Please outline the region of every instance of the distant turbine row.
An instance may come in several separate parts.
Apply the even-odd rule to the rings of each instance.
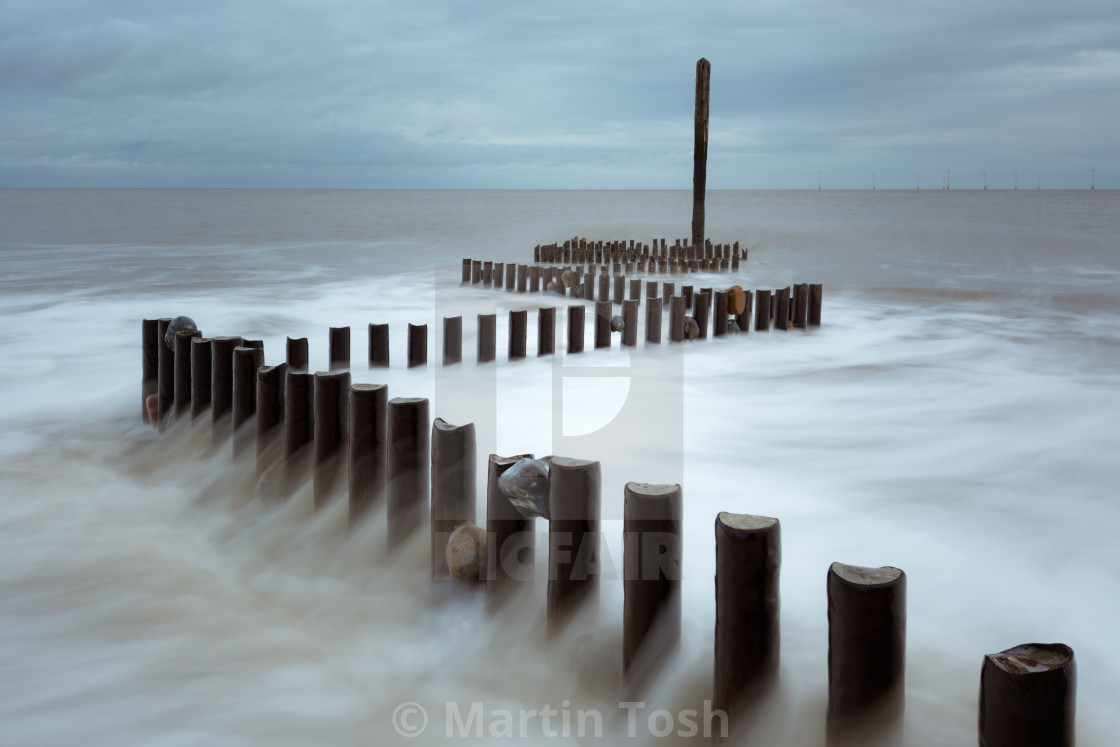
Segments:
[[[947,169],[941,179],[941,189],[946,190],[951,189],[951,170]],[[1091,174],[1090,189],[1095,191],[1095,168],[1091,168]],[[872,172],[872,190],[877,190],[877,172]],[[983,186],[984,191],[988,189],[988,172],[986,169],[983,173],[984,177]],[[823,184],[822,171],[818,170],[818,190],[822,190]],[[1036,190],[1040,190],[1041,186],[1041,174],[1036,174]],[[1015,171],[1013,189],[1018,191],[1018,173]],[[921,190],[920,174],[916,174],[916,189]]]

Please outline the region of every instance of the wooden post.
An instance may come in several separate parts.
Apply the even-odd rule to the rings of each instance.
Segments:
[[[699,247],[703,246],[705,237],[705,209],[706,163],[708,139],[710,63],[702,57],[697,63],[696,72],[696,83],[694,135],[694,174],[693,197],[692,244]]]
[[[693,309],[694,293],[694,287],[691,285],[682,285],[682,295],[685,300],[685,308],[686,314]]]
[[[821,322],[821,311],[823,288],[822,284],[809,284],[810,297],[808,309],[808,325],[819,326]]]
[[[447,544],[453,531],[461,524],[475,521],[476,434],[474,424],[454,426],[437,417],[432,424],[431,435],[431,576],[433,580],[450,579],[446,552]]]
[[[632,278],[629,282],[629,290],[628,299],[640,302],[641,298],[641,290],[642,282],[640,278]]]
[[[871,735],[888,732],[900,719],[904,705],[906,603],[906,577],[902,571],[894,567],[866,568],[833,563],[827,576],[829,636],[828,666],[829,672],[828,735],[830,744],[867,744]]]
[[[314,384],[314,507],[319,510],[329,500],[340,479],[345,479],[344,468],[348,460],[348,444],[349,417],[348,408],[351,377],[348,371],[320,372],[315,373]]]
[[[289,370],[285,376],[284,395],[284,409],[285,413],[283,439],[284,477],[285,492],[288,496],[292,495],[306,476],[311,461],[312,451],[314,411],[313,407],[314,375],[306,372],[296,372]]]
[[[193,338],[191,344],[192,397],[191,406],[191,414],[192,422],[204,414],[211,404],[212,342],[209,338]]]
[[[471,285],[480,283],[482,279],[482,264],[481,260],[473,260],[471,267]]]
[[[979,720],[979,744],[983,747],[1072,747],[1075,743],[1076,667],[1073,649],[1063,644],[1044,644],[1032,643],[1014,647],[998,653],[985,656],[981,673]]]
[[[538,310],[538,356],[555,354],[555,307],[543,307]]]
[[[367,516],[372,507],[384,498],[387,482],[387,399],[388,387],[380,384],[357,383],[351,385],[349,395],[348,473],[349,523],[354,526]]]
[[[295,372],[302,373],[307,372],[309,359],[307,338],[301,338],[295,339],[288,337],[286,343],[286,362],[289,370]]]
[[[744,308],[742,313],[736,315],[736,321],[742,333],[748,333],[751,327],[752,305],[753,295],[751,291],[744,291],[746,299]]]
[[[598,302],[605,302],[609,303],[611,299],[611,279],[609,275],[605,273],[601,273],[598,277]]]
[[[613,279],[613,304],[621,305],[625,299],[625,293],[626,277],[622,275],[615,275]]]
[[[490,287],[493,283],[493,266],[495,264],[491,261],[484,261],[482,269],[482,282],[485,287]]]
[[[241,346],[242,337],[212,337],[211,404],[212,436],[214,441],[219,442],[230,434],[233,394],[233,361],[235,348]]]
[[[407,352],[408,356],[407,362],[409,368],[427,365],[427,325],[414,325],[410,323],[408,326],[408,348]]]
[[[350,327],[329,327],[329,348],[328,352],[329,370],[333,371],[350,369]]]
[[[500,290],[504,284],[504,277],[505,263],[495,263],[493,273],[493,287]]]
[[[387,368],[390,364],[389,345],[389,327],[388,323],[377,324],[369,323],[368,328],[368,368],[383,367]]]
[[[276,463],[281,452],[282,426],[284,419],[284,383],[288,367],[286,362],[278,365],[260,367],[257,372],[256,431],[256,458],[258,478]]]
[[[611,346],[611,318],[613,310],[612,304],[609,300],[596,302],[595,330],[594,345],[596,349],[605,348],[609,349]]]
[[[779,579],[781,558],[780,523],[774,518],[720,512],[715,521],[716,553],[716,615],[713,708],[728,712],[732,731],[737,724],[737,717],[743,713],[776,683],[779,669],[780,611]]]
[[[423,398],[392,398],[388,404],[388,446],[387,542],[390,552],[405,542],[424,524],[429,500],[429,429],[428,400]]]
[[[728,330],[728,291],[715,291],[715,297],[713,327],[713,337],[721,337],[726,335]]]
[[[462,261],[462,278],[461,283],[464,284],[470,283],[472,271],[472,262],[470,258],[464,258]]]
[[[571,354],[583,352],[584,344],[585,308],[581,305],[568,306],[568,347],[567,352]]]
[[[191,411],[192,389],[191,347],[193,338],[201,337],[201,332],[195,329],[181,329],[176,332],[174,360],[174,412],[177,419],[187,416]]]
[[[629,347],[636,347],[638,338],[638,321],[639,301],[635,299],[629,299],[623,302],[623,314],[624,326],[622,334],[622,345]]]
[[[508,360],[513,360],[525,358],[527,349],[527,310],[510,310],[509,318]]]
[[[519,585],[531,582],[533,575],[533,559],[535,552],[534,519],[525,517],[512,505],[499,486],[499,477],[522,458],[532,458],[532,453],[505,458],[492,454],[488,458],[486,527],[488,547],[488,562],[486,582],[486,605],[489,612],[496,612],[514,592]]]
[[[461,363],[462,357],[462,316],[443,318],[443,366]]]
[[[661,298],[657,296],[647,298],[646,317],[646,342],[656,344],[661,342],[662,330],[662,303]]]
[[[809,288],[807,284],[802,283],[794,286],[795,292],[794,317],[794,327],[800,329],[806,328],[809,296]]]
[[[156,394],[158,397],[158,347],[160,343],[158,330],[159,322],[155,319],[142,319],[142,418],[145,423],[150,422],[147,402],[149,395]]]
[[[478,314],[478,342],[477,363],[494,362],[496,355],[496,314]]]
[[[662,285],[662,302],[663,308],[670,306],[671,300],[675,293],[675,283],[669,282],[664,282]]]
[[[174,406],[174,350],[166,343],[166,334],[172,318],[162,318],[157,321],[158,338],[157,371],[158,416],[156,421],[161,429],[165,426]]]
[[[514,290],[516,278],[516,274],[517,266],[513,264],[509,264],[505,272],[505,288],[508,292]]]
[[[629,482],[624,487],[624,554],[623,569],[624,591],[623,650],[624,669],[633,683],[641,683],[656,671],[664,657],[678,646],[681,632],[682,526],[681,485],[657,485]]]
[[[697,324],[699,330],[698,339],[706,339],[708,336],[711,297],[709,289],[705,289],[695,295],[695,308],[693,317]]]
[[[584,276],[583,287],[584,291],[583,296],[584,300],[593,301],[595,296],[594,291],[594,285],[593,281],[595,277],[594,272],[589,272]]]
[[[670,300],[670,325],[669,339],[674,342],[680,342],[684,340],[685,313],[685,298],[682,296],[673,296]]]
[[[657,281],[646,281],[646,291],[645,295],[647,299],[649,298],[660,297],[658,293],[658,285]]]
[[[756,331],[768,331],[770,326],[771,292],[768,290],[760,289],[756,291],[757,298],[756,311],[756,322],[755,327]]]
[[[540,267],[534,265],[528,267],[529,279],[529,292],[540,292]]]
[[[253,452],[256,435],[256,424],[249,422],[256,412],[258,370],[263,364],[263,349],[238,347],[233,350],[232,403],[231,409],[232,423],[233,458],[238,460]]]
[[[594,604],[598,597],[600,557],[600,509],[601,471],[599,462],[562,457],[552,457],[549,471],[549,558],[547,602],[547,628],[550,635],[560,631],[574,612],[585,603]]]
[[[528,265],[518,264],[516,267],[517,278],[516,276],[516,290],[518,293],[522,293],[526,292],[526,286]]]

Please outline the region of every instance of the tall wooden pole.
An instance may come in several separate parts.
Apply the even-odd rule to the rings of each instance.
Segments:
[[[694,157],[693,215],[692,220],[692,245],[703,248],[705,235],[705,208],[706,166],[708,135],[709,105],[710,62],[702,57],[697,63],[696,74]]]

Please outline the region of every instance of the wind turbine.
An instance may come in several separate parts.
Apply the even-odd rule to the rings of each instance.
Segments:
[[[1091,190],[1095,190],[1095,168],[1090,169],[1092,173],[1091,186]]]

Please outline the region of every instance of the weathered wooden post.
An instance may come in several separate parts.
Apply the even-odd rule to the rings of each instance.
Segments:
[[[656,297],[660,297],[658,293],[658,285],[657,281],[646,281],[646,290],[645,295],[647,299]]]
[[[710,62],[702,58],[697,62],[696,75],[696,85],[694,135],[694,174],[693,197],[692,246],[703,247],[705,234],[705,208],[706,164],[708,137],[710,68]]]
[[[640,684],[656,671],[665,655],[677,647],[681,635],[682,514],[680,485],[657,485],[629,482],[624,487],[624,545],[623,578],[624,584],[623,665],[631,681]]]
[[[784,331],[788,330],[790,291],[788,286],[777,290],[777,309],[775,317],[775,328]]]
[[[142,418],[145,423],[150,422],[148,411],[148,397],[154,394],[158,396],[158,347],[160,343],[158,330],[159,322],[155,319],[142,319]]]
[[[632,278],[629,282],[629,287],[628,300],[632,300],[640,302],[641,298],[641,294],[642,280],[639,278]]]
[[[314,505],[317,510],[327,503],[340,479],[345,479],[344,471],[349,453],[347,442],[349,426],[349,415],[348,411],[351,377],[349,371],[323,372],[315,373],[314,384]]]
[[[694,293],[694,287],[691,285],[682,285],[682,295],[685,300],[685,307],[686,313],[693,309]]]
[[[485,287],[490,287],[493,283],[493,269],[494,263],[491,261],[484,261],[482,271],[482,282]]]
[[[388,387],[380,384],[357,383],[351,385],[349,395],[348,473],[349,522],[352,527],[366,516],[372,507],[384,497],[387,483],[387,455],[388,451],[387,430],[387,399]]]
[[[829,634],[828,666],[829,670],[828,736],[830,744],[867,744],[873,735],[888,733],[901,719],[904,703],[906,605],[906,578],[904,572],[894,567],[868,568],[832,563],[827,576]]]
[[[311,462],[314,431],[313,425],[314,417],[314,375],[306,372],[296,372],[289,370],[285,376],[284,407],[285,414],[283,436],[284,477],[285,493],[289,496],[293,494],[306,475]]]
[[[736,320],[741,332],[748,333],[751,327],[752,309],[752,305],[753,295],[751,291],[744,290],[744,301],[742,311],[736,314]]]
[[[634,347],[637,345],[638,335],[638,323],[639,301],[635,299],[628,299],[623,302],[622,314],[624,323],[621,342],[623,346]]]
[[[443,366],[461,363],[462,357],[462,316],[443,318]]]
[[[529,267],[528,266],[529,278],[529,292],[540,292],[540,267],[534,265]]]
[[[478,342],[477,363],[494,362],[496,355],[496,314],[478,314]]]
[[[212,348],[212,341],[207,338],[193,338],[191,344],[192,397],[191,404],[191,415],[192,421],[203,415],[210,406],[211,402]]]
[[[176,332],[174,359],[174,410],[176,418],[181,418],[190,414],[192,397],[192,340],[201,336],[201,332],[196,329],[181,329]]]
[[[695,295],[695,308],[693,317],[697,324],[699,330],[698,339],[706,339],[708,335],[709,321],[711,302],[710,289],[705,289]]]
[[[781,558],[780,523],[775,518],[720,512],[715,521],[716,551],[716,617],[713,707],[729,714],[731,730],[737,726],[737,719],[777,681],[779,666],[780,634],[780,608],[779,579]]]
[[[471,284],[480,284],[482,277],[482,264],[481,260],[473,260],[471,268]]]
[[[516,280],[516,291],[519,293],[526,293],[528,265],[518,264],[516,268],[517,275]]]
[[[685,298],[682,296],[673,296],[670,300],[670,320],[669,339],[674,342],[680,342],[684,340],[685,313]]]
[[[282,426],[284,419],[284,383],[288,367],[286,362],[278,365],[260,367],[257,372],[256,433],[256,461],[258,478],[276,463],[281,451]]]
[[[1032,643],[1014,647],[998,653],[985,656],[981,673],[979,712],[979,747],[1073,747],[1075,742],[1076,668],[1073,649],[1063,644],[1044,644]]]
[[[794,286],[795,291],[794,314],[794,327],[800,329],[806,328],[809,302],[809,288],[808,284],[801,283]]]
[[[383,323],[379,324],[369,323],[368,328],[368,368],[383,367],[387,368],[390,364],[389,343],[389,323]]]
[[[256,435],[255,423],[248,423],[256,413],[258,372],[264,361],[263,349],[238,347],[233,350],[232,415],[232,428],[233,456],[236,461],[253,452]]]
[[[230,434],[232,404],[233,400],[233,361],[235,348],[241,346],[242,338],[228,336],[212,338],[211,404],[212,436],[216,443]]]
[[[646,318],[646,342],[657,344],[661,342],[662,330],[662,302],[660,296],[647,297]]]
[[[577,609],[586,603],[594,605],[598,595],[600,570],[600,509],[601,471],[599,462],[554,456],[549,463],[549,567],[547,601],[547,628],[550,635],[559,632]]]
[[[568,345],[567,352],[571,354],[583,352],[584,344],[585,308],[581,305],[568,306]]]
[[[555,307],[543,307],[538,310],[538,356],[555,354]]]
[[[808,325],[819,326],[821,322],[821,311],[823,288],[822,284],[809,284],[809,290]]]
[[[670,304],[671,300],[675,293],[675,283],[671,282],[664,282],[662,285],[662,300],[663,308],[668,307]]]
[[[499,485],[499,477],[522,458],[533,458],[531,453],[506,458],[491,454],[488,460],[486,525],[488,549],[488,563],[486,581],[486,609],[492,613],[498,610],[520,585],[532,581],[533,558],[535,553],[535,519],[522,516],[502,491]]]
[[[527,310],[510,310],[509,318],[508,360],[516,360],[526,357],[527,345]]]
[[[414,325],[409,322],[408,329],[408,343],[407,352],[408,356],[407,360],[409,368],[423,366],[427,365],[427,325]]]
[[[431,577],[435,580],[450,579],[446,552],[448,540],[457,526],[475,519],[476,434],[474,424],[453,425],[437,417],[432,424],[431,435]]]
[[[329,327],[329,347],[328,352],[329,370],[333,371],[349,369],[350,365],[350,327]]]
[[[625,299],[626,281],[626,277],[617,273],[613,279],[613,303],[617,305],[621,305]]]
[[[157,321],[158,340],[157,367],[157,423],[161,429],[165,426],[168,418],[172,413],[174,406],[174,349],[168,346],[166,340],[167,330],[173,320],[169,318],[162,318]]]
[[[598,277],[599,292],[598,293],[598,302],[610,302],[611,298],[611,284],[610,286],[611,277],[605,273],[601,273]]]
[[[756,307],[756,322],[755,327],[756,331],[768,331],[770,326],[771,292],[765,289],[760,289],[756,291],[757,300]]]
[[[504,263],[495,263],[494,268],[494,275],[493,288],[500,289],[504,286],[505,265]]]
[[[392,398],[388,404],[388,446],[387,542],[390,552],[404,543],[424,524],[429,502],[429,427],[428,400],[423,398]]]
[[[289,370],[293,372],[302,373],[307,372],[309,361],[308,342],[307,338],[301,338],[295,339],[288,337],[286,341],[286,362]]]
[[[462,276],[461,283],[464,284],[470,283],[472,271],[472,261],[469,257],[462,260]]]
[[[726,335],[728,330],[728,297],[729,295],[727,291],[715,291],[715,297],[713,327],[713,337],[721,337]]]
[[[613,308],[611,301],[607,300],[596,303],[595,329],[594,345],[596,349],[603,348],[611,348],[611,320]]]

